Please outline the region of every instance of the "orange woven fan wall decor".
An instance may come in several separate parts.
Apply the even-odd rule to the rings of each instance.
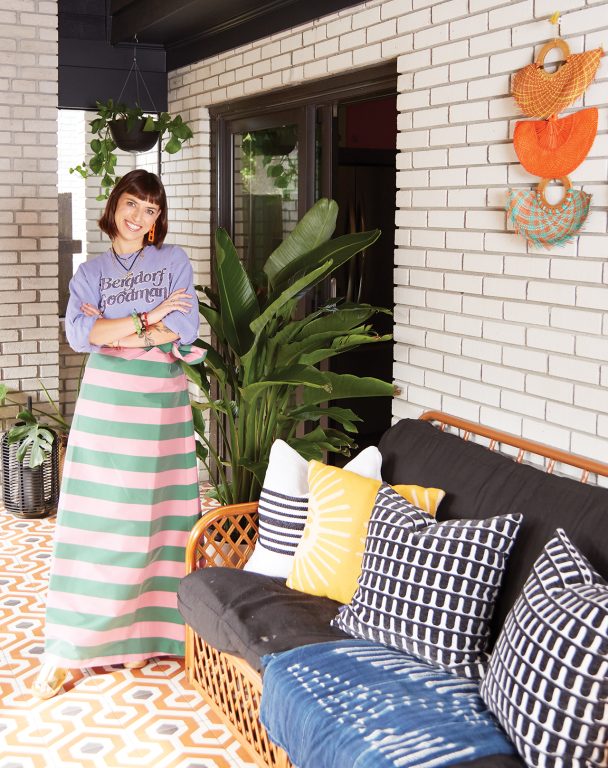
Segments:
[[[543,46],[536,61],[517,72],[513,78],[512,93],[520,108],[525,115],[532,117],[549,117],[560,112],[577,99],[586,89],[595,77],[603,52],[600,48],[578,54],[571,54],[567,43],[561,39],[556,39]],[[554,73],[547,72],[544,68],[544,61],[548,52],[558,46],[563,52],[565,60]]]
[[[533,121],[520,121],[516,123],[513,140],[516,153],[523,167],[532,175],[548,178],[559,178],[569,175],[586,157],[596,136],[598,121],[598,109],[594,107],[582,110],[562,118],[552,116],[549,120]]]

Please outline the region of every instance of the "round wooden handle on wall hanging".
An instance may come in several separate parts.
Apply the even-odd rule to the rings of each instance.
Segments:
[[[541,179],[537,187],[536,192],[540,199],[542,206],[550,210],[556,210],[562,207],[566,200],[568,193],[572,186],[569,177],[565,176],[557,180],[563,185],[563,196],[561,200],[555,204],[552,204],[547,201],[545,194],[546,187],[553,179],[545,178]]]
[[[570,55],[570,50],[566,41],[560,38],[557,38],[545,44],[539,53],[535,63],[539,67],[544,68],[544,61],[549,51],[555,48],[559,48],[561,50],[565,60],[567,60]],[[563,63],[552,73],[546,72],[547,76],[555,75],[563,65]]]

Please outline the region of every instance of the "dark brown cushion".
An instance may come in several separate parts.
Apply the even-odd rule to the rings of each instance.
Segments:
[[[493,640],[497,635],[507,614],[521,590],[534,562],[557,528],[561,527],[602,576],[608,579],[608,489],[581,483],[576,480],[548,474],[531,466],[517,463],[510,458],[490,451],[481,445],[464,441],[456,435],[441,431],[428,422],[404,418],[385,433],[379,445],[383,458],[382,472],[384,480],[391,484],[413,484],[443,488],[447,493],[437,512],[437,520],[460,518],[477,519],[512,513],[522,513],[523,521],[511,553],[493,619]]]
[[[242,657],[256,670],[261,671],[260,659],[264,654],[288,650],[303,645],[336,640],[349,636],[338,629],[330,626],[330,622],[337,613],[340,604],[332,600],[302,593],[285,587],[285,580],[256,573],[221,567],[199,569],[182,579],[178,592],[178,608],[185,621],[209,644],[222,651]]]

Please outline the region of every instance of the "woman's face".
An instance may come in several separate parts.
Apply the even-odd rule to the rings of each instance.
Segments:
[[[117,236],[114,242],[124,252],[141,247],[147,234],[160,214],[160,207],[148,201],[140,199],[129,193],[123,193],[119,198],[115,213],[115,223],[117,231]]]

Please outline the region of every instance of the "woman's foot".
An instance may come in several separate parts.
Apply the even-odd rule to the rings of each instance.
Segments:
[[[68,675],[68,671],[49,662],[43,664],[31,688],[32,693],[40,699],[48,699],[54,697],[61,689]]]
[[[149,660],[139,660],[141,661],[126,662],[123,664],[124,668],[129,669],[138,669],[142,668],[146,666]]]

